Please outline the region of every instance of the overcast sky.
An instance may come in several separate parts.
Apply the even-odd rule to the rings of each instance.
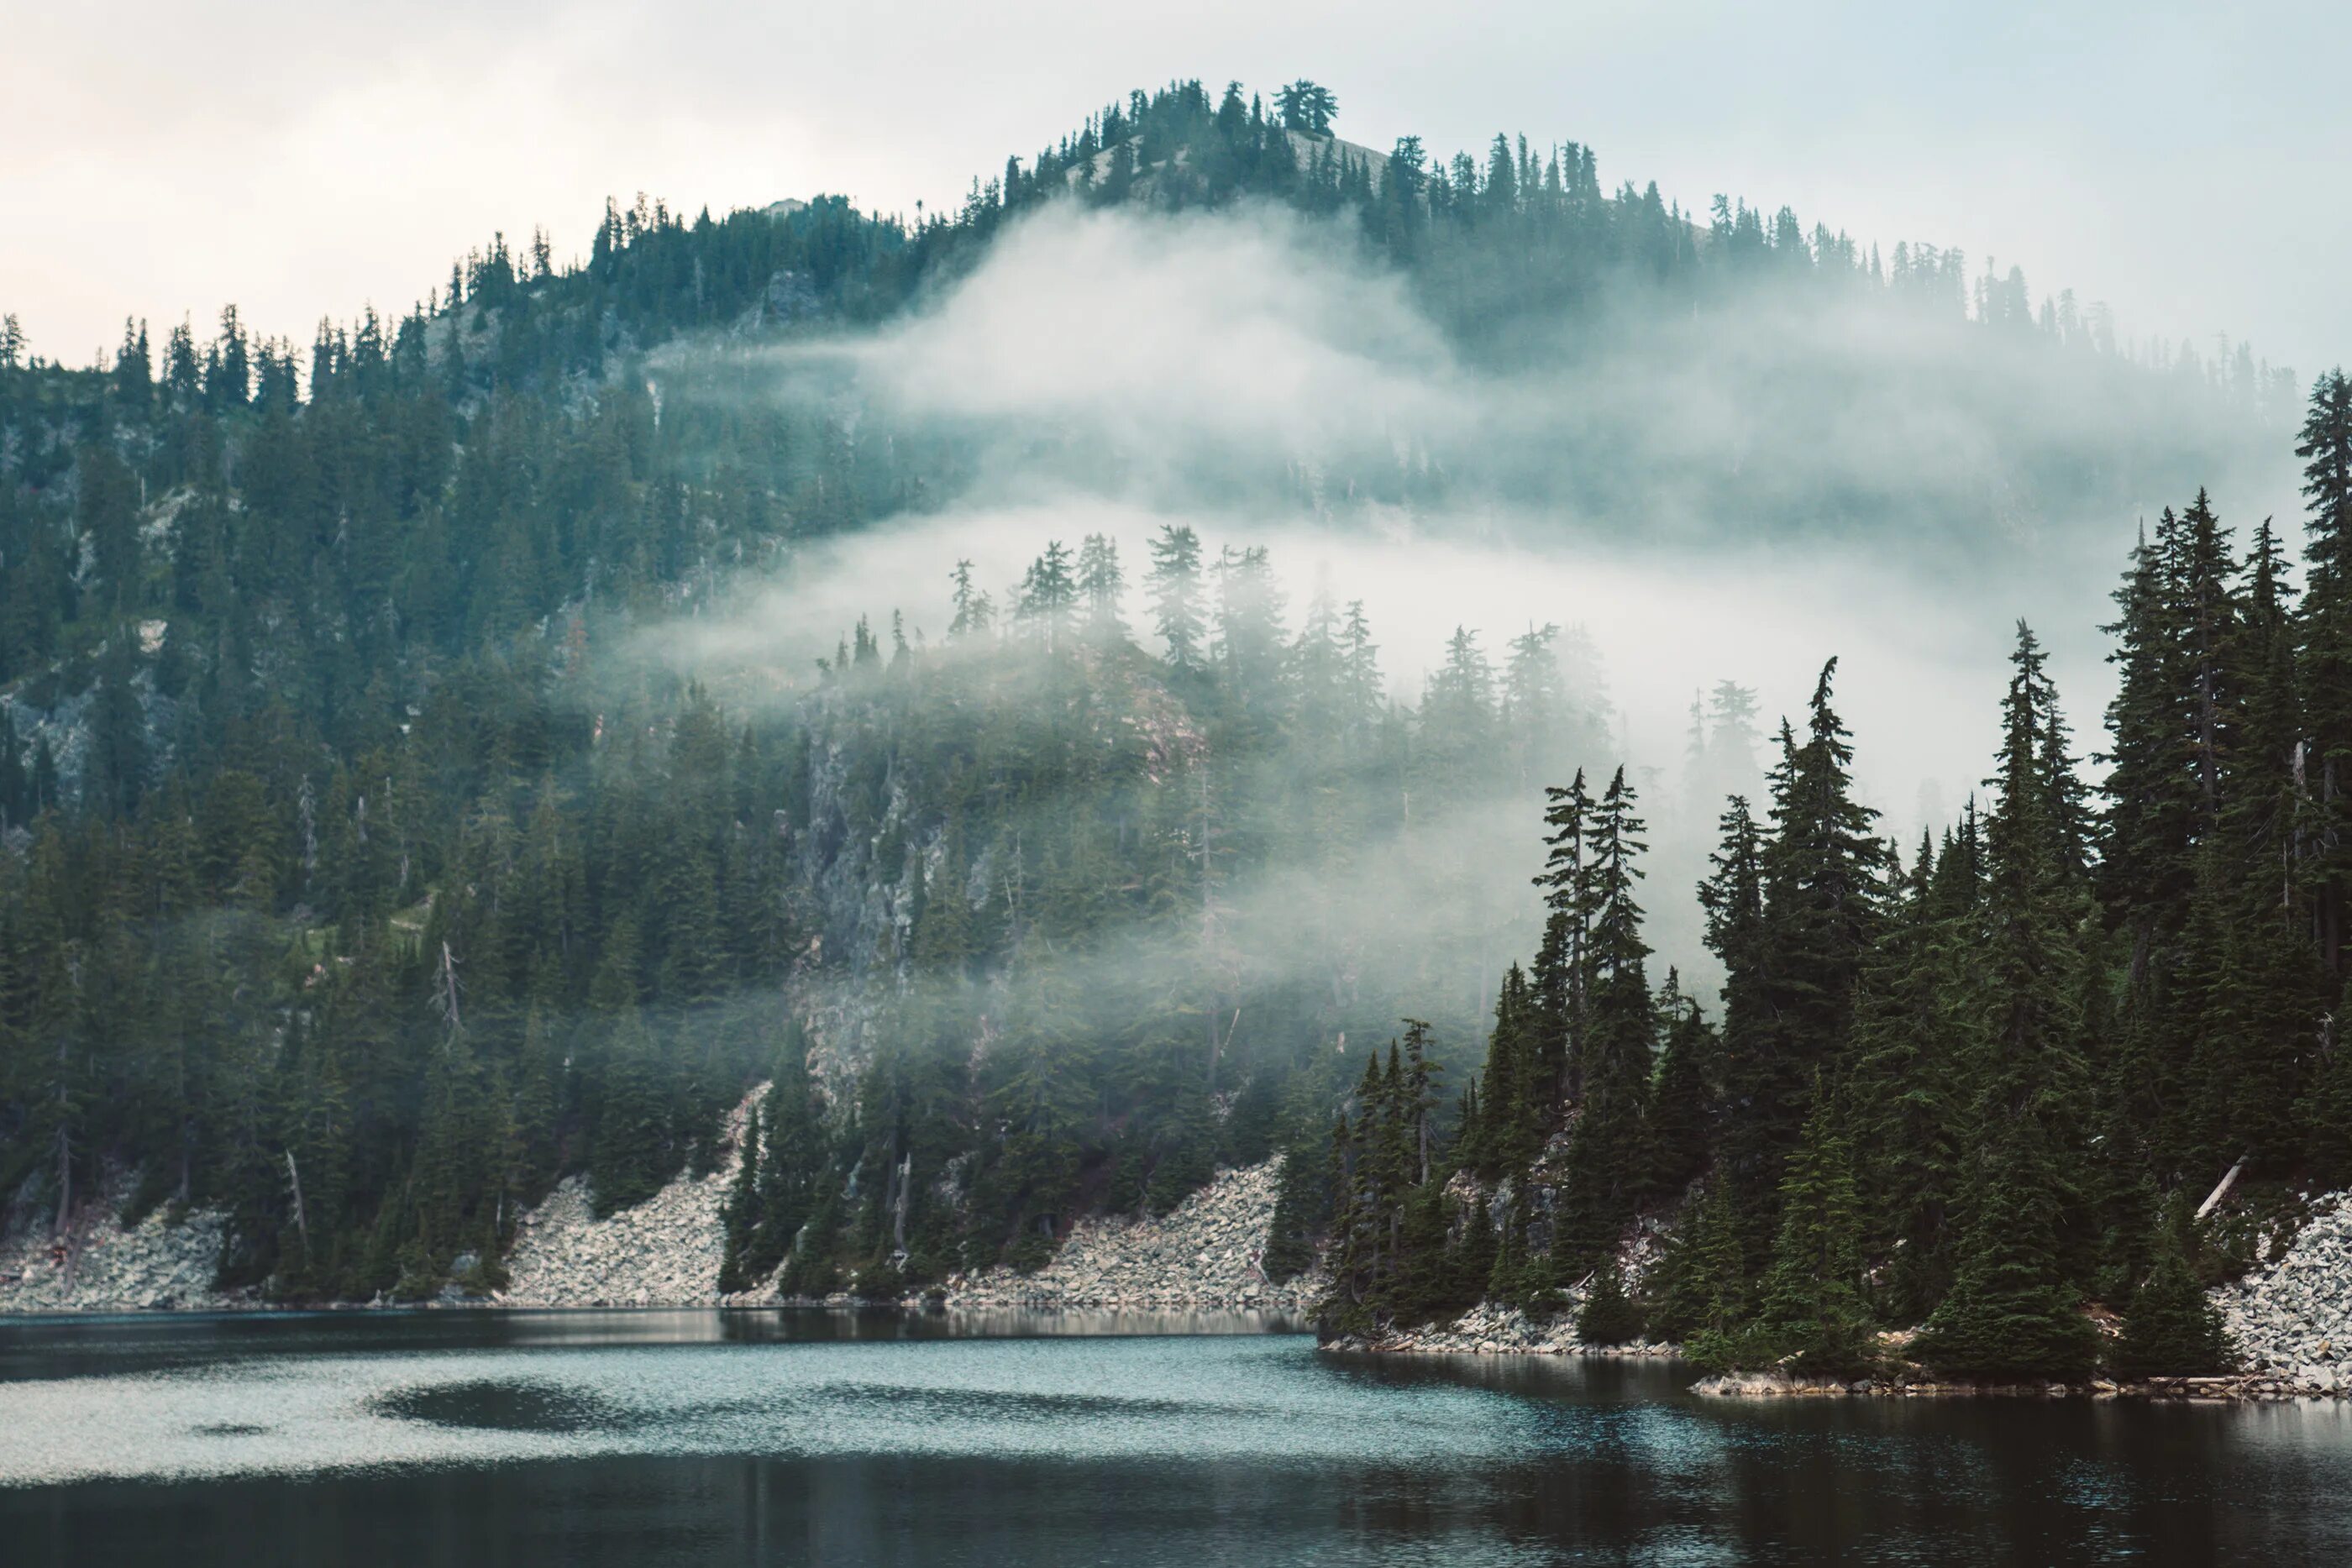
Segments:
[[[320,315],[406,307],[495,228],[518,240],[543,223],[565,256],[583,251],[605,195],[647,191],[690,211],[837,191],[884,211],[951,201],[1014,151],[1026,157],[1111,95],[1181,76],[1265,88],[1306,74],[1337,91],[1342,135],[1378,147],[1414,131],[1435,152],[1483,144],[1498,129],[1595,146],[1604,183],[1653,180],[1692,209],[1725,191],[1884,243],[1921,237],[2023,266],[2036,292],[2063,285],[2114,304],[2127,332],[2242,338],[2304,375],[2352,356],[2352,311],[2341,259],[2352,251],[2352,97],[2341,90],[2352,8],[2311,1],[2046,6],[1985,0],[1923,20],[1919,5],[1496,0],[1474,11],[1385,0],[1198,0],[1159,17],[1095,0],[980,6],[938,0],[761,7],[687,0],[349,5],[328,0],[86,0],[62,6],[8,0],[0,32],[0,305],[20,316],[36,350],[79,362],[118,338],[124,313],[207,323],[232,299],[257,329],[305,339]]]

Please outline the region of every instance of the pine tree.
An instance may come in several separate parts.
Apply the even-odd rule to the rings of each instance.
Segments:
[[[602,1085],[588,1168],[599,1214],[607,1215],[638,1205],[657,1193],[682,1165],[682,1152],[672,1144],[670,1077],[664,1053],[640,1012],[635,972],[636,938],[634,925],[624,919],[607,937],[605,956],[589,998],[599,1017],[591,1025],[602,1068]]]
[[[2305,771],[2317,818],[2309,845],[2320,956],[2331,975],[2344,975],[2347,904],[2352,898],[2352,379],[2338,368],[2317,378],[2295,455],[2305,460],[2303,491],[2308,501],[2305,589],[2302,607],[2301,685],[2306,696],[2309,739]]]
[[[1861,1201],[1853,1174],[1853,1149],[1844,1131],[1846,1113],[1832,1094],[1818,1093],[1802,1136],[1786,1166],[1780,1194],[1780,1224],[1762,1291],[1759,1322],[1777,1358],[1794,1357],[1790,1369],[1805,1374],[1851,1375],[1874,1361],[1873,1325],[1864,1293]]]
[[[1557,647],[1560,628],[1549,623],[1530,629],[1511,640],[1502,683],[1501,725],[1513,758],[1513,771],[1522,787],[1546,777],[1555,777],[1566,751],[1571,720]]]
[[[1475,788],[1475,782],[1490,765],[1496,743],[1496,677],[1490,662],[1477,643],[1477,633],[1458,625],[1447,643],[1444,663],[1431,674],[1419,712],[1419,762],[1425,787],[1442,799],[1458,799]]]
[[[1885,1260],[1874,1294],[1879,1312],[1893,1321],[1910,1323],[1924,1316],[1949,1285],[1953,1221],[1960,1184],[1969,1064],[1982,1058],[1981,1024],[1969,993],[1978,926],[1977,892],[1965,847],[1949,841],[1940,862],[1924,835],[1920,851],[1891,909],[1882,941],[1865,968],[1850,1066],[1843,1082],[1869,1255]]]
[[[1475,1086],[1481,1096],[1475,1127],[1465,1127],[1459,1152],[1464,1161],[1489,1176],[1528,1170],[1535,1161],[1546,1134],[1553,1077],[1538,1064],[1533,1000],[1524,974],[1515,963],[1506,973],[1498,993],[1485,1071]]]
[[[1079,601],[1080,586],[1074,570],[1072,553],[1056,539],[1029,566],[1015,609],[1015,621],[1028,627],[1048,652],[1060,651],[1067,645],[1070,625]]]
[[[2171,1216],[2158,1225],[2153,1270],[2132,1299],[2121,1335],[2109,1351],[2108,1364],[2117,1376],[2193,1375],[2221,1371],[2232,1359],[2220,1314],[2189,1267],[2185,1236],[2187,1208],[2176,1198]]]
[[[1842,1066],[1852,1050],[1863,972],[1883,932],[1886,850],[1871,833],[1876,814],[1853,796],[1851,738],[1831,702],[1836,660],[1825,664],[1811,695],[1803,744],[1785,720],[1780,729],[1770,832],[1759,831],[1743,801],[1735,799],[1724,820],[1725,841],[1699,898],[1707,915],[1709,940],[1726,965],[1724,1046],[1727,1134],[1721,1155],[1741,1217],[1743,1244],[1752,1269],[1762,1269],[1775,1231],[1781,1166],[1799,1138],[1818,1082]]]
[[[1500,1242],[1484,1194],[1474,1194],[1462,1220],[1459,1239],[1451,1255],[1451,1299],[1465,1308],[1475,1305],[1488,1294],[1488,1287],[1496,1265]]]
[[[1592,904],[1586,854],[1587,822],[1593,807],[1580,768],[1568,787],[1547,786],[1545,867],[1533,882],[1542,892],[1547,913],[1545,934],[1531,972],[1534,1084],[1540,1087],[1546,1130],[1559,1102],[1577,1103],[1583,1097],[1582,1058],[1578,1047],[1585,1024],[1588,998],[1588,952]]]
[[[990,595],[976,584],[973,563],[969,559],[959,560],[952,573],[954,614],[949,629],[950,639],[982,639],[992,626],[993,607]]]
[[[1775,1046],[1782,1066],[1779,1107],[1759,1106],[1766,1115],[1786,1119],[1782,1135],[1792,1145],[1815,1071],[1837,1060],[1850,1038],[1858,982],[1864,959],[1879,936],[1885,849],[1871,830],[1877,814],[1853,797],[1851,737],[1831,704],[1836,659],[1824,665],[1810,701],[1806,738],[1799,747],[1783,726],[1782,761],[1774,777],[1773,830],[1761,855],[1768,995],[1777,1023]]]
[[[1708,695],[1703,750],[1694,762],[1693,804],[1708,804],[1750,794],[1763,779],[1757,751],[1761,738],[1756,727],[1758,710],[1755,691],[1730,680],[1719,681]]]
[[[1267,551],[1259,546],[1222,551],[1213,573],[1217,580],[1216,636],[1213,651],[1225,693],[1234,706],[1236,720],[1250,727],[1251,735],[1263,735],[1283,707],[1285,657],[1284,599]]]
[[[1955,1281],[1911,1346],[1911,1354],[1940,1371],[1966,1377],[2074,1379],[2086,1375],[2097,1359],[2097,1333],[2077,1309],[2078,1294],[2067,1282],[2049,1195],[2058,1179],[2046,1133],[2035,1119],[2020,1118],[2005,1124],[1972,1169],[1969,1228],[1960,1248]]]
[[[746,1257],[760,1220],[759,1179],[762,1167],[761,1106],[755,1103],[746,1117],[738,1152],[738,1167],[721,1214],[724,1245],[719,1280],[721,1292],[740,1291],[756,1282],[747,1275]]]
[[[1985,969],[1988,1024],[1974,1132],[1976,1148],[1965,1176],[1966,1227],[1956,1254],[1955,1280],[1912,1348],[1927,1364],[1964,1376],[2079,1377],[2097,1354],[2095,1333],[2077,1309],[2079,1291],[2062,1237],[2079,1224],[2080,1186],[2065,1171],[2086,1120],[2083,1063],[2078,1053],[2082,914],[2066,877],[2061,832],[2038,762],[2047,690],[2039,643],[2021,622],[2003,713],[2004,740],[1999,764],[2000,801],[1988,825]]]
[[[1312,1267],[1316,1254],[1315,1240],[1332,1218],[1328,1165],[1311,1145],[1302,1144],[1285,1152],[1275,1211],[1269,1225],[1266,1246],[1260,1264],[1268,1281],[1277,1286],[1294,1280]]]
[[[1659,997],[1657,1009],[1664,1044],[1652,1092],[1646,1132],[1650,1167],[1645,1185],[1649,1192],[1666,1201],[1675,1201],[1704,1168],[1716,1130],[1716,1102],[1719,1044],[1695,1000],[1683,995],[1678,974],[1670,969]]]
[[[1150,546],[1152,564],[1146,580],[1154,616],[1154,626],[1165,647],[1169,668],[1181,674],[1195,674],[1205,668],[1205,615],[1202,601],[1202,553],[1199,538],[1192,528],[1166,524]]]
[[[1121,612],[1121,599],[1126,584],[1115,539],[1098,533],[1086,536],[1077,553],[1075,587],[1083,608],[1085,632],[1090,641],[1105,648],[1126,645],[1129,634]]]
[[[1579,1312],[1576,1326],[1577,1339],[1583,1343],[1606,1346],[1622,1343],[1640,1336],[1643,1326],[1641,1312],[1626,1292],[1621,1271],[1613,1260],[1601,1264],[1593,1274],[1592,1282]]]
[[[1748,1315],[1748,1293],[1738,1218],[1727,1182],[1711,1178],[1698,1201],[1687,1207],[1651,1278],[1657,1293],[1650,1327],[1662,1338],[1685,1342],[1696,1354],[1707,1348],[1701,1336],[1714,1346],[1717,1363],[1728,1364],[1730,1335]]]
[[[1631,814],[1635,795],[1620,768],[1594,812],[1590,831],[1591,930],[1588,957],[1591,1024],[1580,1053],[1584,1063],[1582,1111],[1571,1138],[1565,1203],[1554,1251],[1577,1265],[1613,1252],[1619,1230],[1631,1217],[1644,1171],[1644,1124],[1653,1070],[1654,1011],[1643,963],[1650,950],[1641,938],[1642,911],[1633,897],[1643,823]]]
[[[93,695],[82,803],[91,811],[126,818],[135,813],[147,788],[147,721],[134,683],[136,668],[128,626],[118,631],[99,660]]]
[[[2308,799],[2297,778],[2302,714],[2291,614],[2283,598],[2281,549],[2266,519],[2256,530],[2232,657],[2238,699],[2219,836],[2231,873],[2225,965],[2210,1001],[2209,1031],[2236,1042],[2222,1113],[2226,1147],[2255,1156],[2258,1169],[2282,1172],[2295,1161],[2302,1134],[2298,1103],[2310,1084],[2309,1046],[2316,1039],[2328,988],[2311,939],[2312,900],[2297,846],[2309,826]]]
[[[809,1066],[807,1036],[797,1019],[788,1019],[761,1110],[763,1141],[754,1198],[756,1214],[742,1251],[739,1289],[754,1289],[803,1252],[803,1234],[818,1231],[830,1152],[819,1096]],[[807,1251],[821,1255],[830,1239],[819,1233]],[[803,1267],[803,1283],[815,1276]]]

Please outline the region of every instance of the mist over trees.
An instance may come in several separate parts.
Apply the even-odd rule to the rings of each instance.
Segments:
[[[1733,201],[1696,221],[1648,189],[1603,190],[1591,149],[1511,140],[1440,162],[1408,137],[1381,155],[1338,141],[1333,95],[1302,80],[1268,105],[1188,82],[1114,104],[944,213],[904,223],[832,197],[690,220],[648,200],[608,207],[583,262],[496,237],[406,314],[321,324],[311,344],[132,321],[105,364],[69,369],[0,331],[0,1186],[60,1230],[79,1203],[227,1207],[235,1237],[224,1279],[290,1300],[491,1287],[518,1213],[572,1173],[613,1209],[727,1158],[725,1113],[765,1081],[730,1213],[730,1281],[882,1289],[998,1260],[1033,1264],[1087,1207],[1163,1208],[1226,1161],[1297,1149],[1292,1171],[1321,1170],[1329,1116],[1371,1069],[1416,1154],[1378,1200],[1427,1187],[1439,1151],[1497,1176],[1558,1133],[1561,1105],[1602,1107],[1578,1147],[1571,1251],[1725,1158],[1748,1173],[1726,1220],[1743,1281],[1761,1266],[1812,1078],[1873,1026],[1855,974],[1908,932],[1868,823],[1836,810],[1841,731],[1798,743],[1820,866],[1805,873],[1803,1003],[1783,1022],[1747,957],[1789,829],[1760,807],[1731,822],[1708,905],[1727,998],[1656,990],[1637,884],[1647,779],[1622,768],[1593,652],[1562,625],[1462,626],[1442,649],[1387,646],[1359,605],[1288,592],[1266,551],[1173,522],[1122,554],[1108,528],[1050,537],[1014,584],[942,558],[903,621],[880,599],[818,668],[678,666],[644,654],[652,632],[718,620],[733,584],[834,539],[1015,484],[1370,525],[1613,528],[1665,540],[1838,538],[1885,528],[1951,559],[2230,473],[2285,444],[2294,390],[2249,354],[2129,353],[2099,313],[1915,242],[1887,254]],[[2259,804],[2218,759],[2212,794],[2149,800],[2171,849],[2126,848],[2051,771],[2057,867],[2147,950],[2139,1051],[2182,1081],[2210,1082],[2169,986],[2204,1008],[2235,983],[2198,967],[2255,896],[2214,866],[2276,845],[2287,785]],[[1042,299],[1076,308],[1070,262],[1116,282],[1159,258],[1185,314],[1085,403],[944,399],[936,383],[996,301],[1050,374],[1065,369]],[[2209,539],[2206,640],[2235,651],[2261,623],[2297,695],[2214,722],[2215,758],[2298,733],[2328,781],[2352,722],[2326,716],[2323,624],[2352,565],[2315,563],[2295,612],[2263,544],[2246,570]],[[2164,1185],[2311,1088],[2294,950],[2252,945],[2282,983],[2232,990],[2273,1040],[2262,1101],[2149,1120]],[[1696,799],[1754,788],[1770,752],[1738,669],[1704,697],[1685,770]],[[1299,261],[1255,317],[1295,330],[1250,374],[1203,386],[1192,367],[1262,256]],[[1538,891],[1491,869],[1543,820],[1545,788],[1575,860]],[[2127,727],[2178,721],[2171,622],[2151,631]],[[1737,1071],[1763,1118],[1725,1117],[1723,1049],[1759,1006],[1789,1034]],[[1466,1076],[1491,1023],[1493,1064],[1459,1133],[1431,1084]],[[1496,1227],[1495,1256],[1539,1271],[1558,1245],[1519,1219]],[[2341,959],[2342,867],[2315,880],[2326,968]],[[1598,1034],[1571,1050],[1551,1028],[1567,987]],[[2251,703],[2252,666],[2232,651],[2210,703]],[[1906,1224],[1943,1226],[1942,1190],[1920,1175]],[[1865,440],[1805,419],[1881,410]],[[1321,1228],[1323,1199],[1289,1193],[1295,1226]],[[951,593],[952,620],[927,639],[919,607]],[[2194,554],[2187,513],[2149,548]],[[1405,400],[1378,415],[1349,382]]]
[[[2287,549],[2266,518],[2240,542],[2203,494],[2161,517],[2133,554],[2110,629],[2123,677],[2097,756],[2081,757],[2034,632],[2019,623],[1987,796],[1905,858],[1853,794],[1853,741],[1835,711],[1832,659],[1799,725],[1783,725],[1764,810],[1733,795],[1701,899],[1726,976],[1721,1013],[1706,1019],[1675,982],[1647,983],[1630,855],[1639,826],[1624,778],[1552,789],[1541,873],[1550,922],[1528,969],[1513,968],[1496,1005],[1484,1071],[1463,1088],[1451,1128],[1417,1048],[1371,1067],[1332,1129],[1327,1171],[1336,1215],[1328,1328],[1361,1334],[1451,1315],[1484,1298],[1557,1312],[1579,1285],[1624,1337],[1617,1250],[1637,1217],[1664,1221],[1666,1246],[1642,1301],[1651,1330],[1713,1363],[1851,1375],[1880,1361],[1879,1329],[1916,1329],[1905,1354],[1957,1376],[2048,1379],[2085,1375],[2103,1353],[2084,1303],[2098,1300],[2125,1316],[2107,1359],[2126,1374],[2212,1370],[2227,1352],[2198,1281],[2252,1262],[2252,1214],[2291,1212],[2294,1191],[2352,1180],[2345,1142],[2340,742],[2331,738],[2352,422],[2340,372],[2316,385],[2300,444],[2310,506],[2303,595],[2284,585]],[[2197,1199],[2233,1169],[2248,1179],[2232,1218],[2193,1225]]]

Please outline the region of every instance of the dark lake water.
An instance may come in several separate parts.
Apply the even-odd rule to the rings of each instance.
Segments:
[[[1690,1396],[1681,1369],[1615,1363],[1338,1357],[1244,1319],[1167,1320],[1117,1333],[1084,1318],[914,1319],[806,1312],[681,1312],[0,1321],[0,1563],[612,1563],[1220,1564],[1645,1563],[2352,1563],[2352,1409],[2334,1405],[2214,1407],[2028,1401],[1718,1403]]]

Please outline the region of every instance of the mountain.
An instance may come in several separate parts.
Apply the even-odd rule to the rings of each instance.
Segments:
[[[1237,515],[1644,539],[1658,546],[1873,538],[1939,566],[2071,547],[2070,525],[2284,453],[2295,389],[2247,355],[2141,362],[2067,295],[2030,311],[2021,277],[1969,279],[1956,251],[1874,247],[1736,204],[1697,224],[1648,188],[1603,191],[1589,148],[1508,141],[1433,167],[1410,140],[1382,157],[1330,136],[1328,105],[1287,89],[1283,110],[1185,82],[1113,104],[947,214],[907,225],[828,196],[714,216],[609,206],[581,265],[493,240],[404,317],[324,327],[307,350],[250,335],[231,309],[211,340],[134,325],[103,368],[0,357],[0,1183],[22,1217],[63,1217],[133,1172],[132,1215],[166,1204],[225,1207],[235,1237],[224,1278],[288,1300],[434,1292],[462,1257],[496,1260],[521,1207],[577,1170],[611,1207],[719,1162],[724,1116],[753,1081],[775,1081],[752,1186],[734,1208],[739,1278],[783,1264],[811,1290],[855,1270],[916,1283],[958,1263],[1034,1260],[1089,1207],[1169,1205],[1224,1162],[1318,1143],[1370,1052],[1410,1015],[1466,1063],[1496,1003],[1502,964],[1542,918],[1519,880],[1466,875],[1534,832],[1541,787],[1618,761],[1591,649],[1549,625],[1492,650],[1458,632],[1413,707],[1391,700],[1373,629],[1336,591],[1293,606],[1263,550],[1209,551],[1183,506]],[[1378,386],[1444,389],[1396,416],[1232,427],[924,402],[874,368],[1041,248],[1064,259],[1109,232],[1114,257],[1258,235],[1349,300],[1319,341]],[[1047,538],[1013,589],[959,574],[954,622],[935,641],[859,618],[815,671],[654,657],[662,636],[726,612],[743,580],[898,520],[1045,486],[1167,512],[1142,543]]]

